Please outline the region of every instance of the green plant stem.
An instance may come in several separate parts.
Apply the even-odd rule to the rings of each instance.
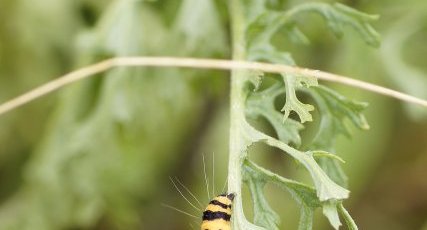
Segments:
[[[230,99],[230,126],[229,149],[229,179],[228,181],[229,191],[237,194],[235,195],[240,195],[241,184],[242,178],[241,173],[241,169],[245,153],[245,141],[241,131],[241,124],[244,119],[244,100],[243,86],[245,79],[243,70],[233,70],[231,74]],[[245,56],[244,41],[243,35],[244,27],[241,9],[240,0],[231,0],[231,10],[233,45],[233,60],[244,60]],[[239,196],[236,201],[240,200]]]
[[[241,121],[244,120],[244,99],[243,86],[245,79],[242,75],[245,73],[241,70],[233,70],[231,74],[230,111],[230,126],[229,149],[229,173],[228,188],[230,192],[234,192],[237,196],[240,195],[242,177],[241,170],[245,152],[245,142],[244,138],[241,134]],[[232,25],[233,60],[244,60],[245,56],[244,41],[243,35],[244,29],[244,21],[241,7],[240,0],[232,0],[230,10]],[[241,202],[240,196],[236,198],[236,202]]]
[[[232,225],[232,229],[237,230],[243,229],[242,226],[249,225],[246,221],[243,211],[241,191],[242,183],[242,171],[243,161],[246,156],[246,141],[242,132],[243,128],[242,125],[245,120],[244,110],[245,100],[245,95],[243,91],[245,80],[245,72],[242,70],[234,70],[231,72],[230,113],[230,126],[229,149],[228,191],[236,194],[234,203]],[[233,60],[246,60],[244,32],[245,29],[243,9],[240,0],[230,0],[230,13],[232,32]]]

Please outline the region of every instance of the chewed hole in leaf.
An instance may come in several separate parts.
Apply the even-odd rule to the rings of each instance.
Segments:
[[[248,148],[249,159],[253,161],[258,163],[263,166],[267,166],[266,168],[270,169],[284,175],[288,176],[292,175],[291,167],[285,167],[283,166],[294,159],[289,156],[284,155],[286,154],[281,154],[277,148],[272,147],[260,142],[256,142]],[[295,164],[293,164],[293,165],[295,169]]]
[[[256,129],[261,131],[266,134],[270,136],[273,136],[277,137],[277,134],[273,126],[265,117],[261,116],[260,116],[255,119],[251,118],[248,118],[247,121],[250,125]]]
[[[302,139],[301,149],[309,149],[309,145],[311,144],[317,133],[320,127],[320,122],[319,118],[322,116],[316,108],[315,110],[311,112],[312,118],[313,116],[313,121],[304,123],[304,128],[305,129],[301,130],[300,135]],[[311,100],[309,100],[310,102],[311,104]]]
[[[297,114],[295,111],[291,111],[288,116],[287,119],[298,120],[299,120],[298,112]]]
[[[282,189],[276,185],[272,183],[266,183],[263,190],[264,196],[268,202],[269,205],[274,212],[280,215],[280,218],[278,222],[278,229],[298,229],[298,218],[295,218],[296,215],[291,215],[291,211],[299,209],[299,204],[293,199],[292,195],[286,192]],[[272,217],[268,218],[263,218],[263,220],[271,221]],[[280,199],[272,199],[272,197],[280,197]],[[282,214],[287,213],[284,215]],[[270,230],[270,228],[267,229]]]
[[[281,176],[295,180],[304,183],[308,185],[313,186],[313,182],[310,178],[310,174],[304,168],[297,160],[288,154],[285,154],[280,150],[260,142],[256,142],[248,148],[248,159],[249,159],[262,167],[268,169]]]

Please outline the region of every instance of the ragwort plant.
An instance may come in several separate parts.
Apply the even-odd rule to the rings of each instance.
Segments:
[[[260,86],[263,76],[260,72],[235,70],[231,77],[230,132],[228,191],[236,193],[234,208],[232,228],[236,230],[277,229],[280,221],[279,216],[269,205],[262,189],[268,183],[272,183],[289,192],[300,208],[299,230],[313,229],[313,212],[320,207],[333,228],[337,229],[341,226],[340,215],[349,229],[357,229],[356,224],[344,207],[342,202],[350,196],[347,189],[347,179],[340,165],[341,159],[335,154],[334,145],[336,138],[342,134],[348,136],[349,132],[344,124],[344,120],[350,120],[355,127],[368,130],[369,127],[362,113],[367,104],[348,99],[333,90],[318,84],[317,79],[310,76],[300,76],[283,73],[279,78],[275,79],[275,83],[260,90]],[[338,37],[342,37],[344,27],[352,27],[368,45],[379,46],[379,36],[369,23],[378,17],[366,14],[343,5],[314,2],[297,5],[288,10],[279,10],[274,1],[230,0],[230,15],[232,23],[233,60],[265,61],[275,63],[296,65],[290,53],[281,50],[272,44],[272,37],[278,33],[284,33],[292,42],[307,43],[308,39],[298,27],[297,18],[309,13],[319,14],[326,22],[329,29]],[[276,174],[256,164],[248,158],[248,147],[255,143],[262,143],[279,149],[288,154],[307,170],[311,177],[314,187]],[[299,134],[305,123],[313,120],[311,113],[316,107],[320,115],[320,125],[314,138],[305,150],[301,148],[301,138]],[[241,191],[242,181],[248,186],[251,194],[254,212],[254,223],[250,223],[246,218],[243,211]],[[246,119],[265,118],[276,131],[277,137],[271,136],[251,125]],[[313,99],[316,105],[304,104],[299,100],[297,92],[303,92]],[[279,97],[285,97],[285,103],[280,112],[275,109],[274,101]],[[299,119],[288,117],[293,111]]]
[[[45,138],[37,156],[31,162],[24,188],[30,188],[33,194],[22,192],[10,207],[20,207],[19,218],[11,219],[6,215],[0,215],[0,227],[7,229],[59,229],[73,226],[92,227],[104,214],[119,226],[130,229],[138,225],[139,217],[132,202],[136,199],[149,199],[147,194],[156,187],[157,170],[162,169],[178,157],[174,151],[179,139],[189,139],[188,134],[195,130],[196,110],[201,111],[201,97],[188,86],[195,78],[184,78],[179,70],[128,69],[121,68],[105,74],[105,78],[75,86],[64,93],[55,115],[53,124]],[[367,104],[350,100],[329,88],[319,85],[314,77],[293,75],[284,73],[276,77],[274,84],[261,86],[262,72],[234,70],[231,77],[230,140],[228,191],[236,194],[233,210],[232,225],[233,230],[278,229],[279,216],[269,205],[263,192],[264,185],[271,182],[289,193],[300,206],[299,230],[312,229],[314,211],[320,207],[335,230],[341,225],[340,215],[350,230],[358,228],[342,204],[343,200],[348,199],[347,179],[340,165],[341,158],[335,154],[334,147],[335,139],[340,135],[350,135],[343,122],[348,119],[358,128],[365,129],[369,127],[362,113]],[[224,53],[225,42],[212,0],[185,0],[171,31],[153,9],[143,7],[138,0],[116,0],[91,31],[80,38],[82,64],[94,61],[106,56],[151,55],[212,56],[217,52]],[[286,10],[280,10],[280,0],[229,0],[232,38],[232,60],[264,61],[283,64],[296,65],[290,53],[281,50],[272,44],[272,38],[278,33],[284,33],[291,41],[306,44],[309,40],[298,27],[297,18],[309,13],[319,14],[337,37],[342,36],[344,27],[353,27],[369,45],[377,46],[380,38],[369,23],[378,17],[356,11],[343,5],[314,2],[301,4]],[[309,172],[313,181],[313,186],[281,176],[261,167],[248,158],[247,148],[254,143],[262,143],[282,150],[293,158]],[[319,111],[320,124],[314,139],[303,150],[300,134],[305,122],[313,121],[311,113],[315,108]],[[241,191],[243,182],[247,184],[251,193],[254,211],[254,223],[250,223],[244,216]],[[247,119],[265,118],[276,131],[276,137],[268,135],[250,124]],[[302,103],[298,97],[298,91],[310,96],[315,103],[311,105]],[[179,46],[166,38],[173,37],[175,42],[179,43],[184,40],[176,34],[184,35],[187,52],[183,53]],[[285,98],[285,103],[280,111],[276,110],[274,103],[277,98]],[[173,108],[174,117],[177,121],[174,128],[169,124],[169,108]],[[169,133],[160,139],[150,134],[167,128]],[[155,111],[161,104],[173,107],[162,106],[163,110]],[[297,115],[297,119],[290,117],[291,111]],[[41,200],[51,204],[47,209]],[[97,137],[97,142],[92,142],[90,137]]]

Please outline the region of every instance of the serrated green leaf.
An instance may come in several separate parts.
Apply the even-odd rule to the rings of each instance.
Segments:
[[[283,12],[277,11],[268,10],[261,14],[251,23],[247,27],[246,33],[247,45],[249,50],[256,49],[264,44],[268,44],[271,42],[271,38],[281,29],[282,29],[290,39],[293,42],[301,44],[309,44],[308,38],[295,26],[294,22],[290,20],[289,15]]]
[[[318,85],[317,79],[313,77],[309,76],[297,76],[290,74],[282,74],[282,78],[285,83],[286,102],[281,111],[284,112],[283,121],[285,123],[291,111],[295,111],[299,116],[302,124],[307,121],[312,121],[312,117],[310,111],[314,110],[313,106],[308,104],[304,104],[297,99],[296,92],[298,89],[305,88]],[[289,53],[277,51],[273,46],[269,45],[265,45],[253,50],[249,51],[249,56],[250,60],[257,61],[267,61],[272,63],[294,65],[294,62],[292,58]]]
[[[300,182],[285,178],[266,169],[249,160],[245,160],[244,165],[244,169],[248,176],[259,181],[267,181],[271,182],[275,184],[281,188],[286,190],[290,192],[292,196],[298,203],[307,207],[313,208],[320,207],[321,203],[319,199],[316,194],[316,190],[310,186]]]
[[[342,37],[344,30],[343,32],[345,26],[351,26],[362,38],[368,44],[376,47],[380,45],[380,36],[370,24],[373,20],[374,21],[378,19],[378,15],[371,15],[364,13],[358,11],[342,4],[336,3],[332,5],[325,3],[312,3],[308,3],[298,6],[293,9],[292,16],[295,16],[301,13],[306,12],[314,12],[320,14],[325,19],[328,26],[334,34],[338,37]]]
[[[340,186],[347,187],[348,179],[341,166],[337,160],[333,159],[323,158],[319,158],[321,159],[316,159],[316,160],[325,173],[335,182],[340,185]]]
[[[283,118],[282,114],[275,109],[274,104],[275,99],[280,95],[284,93],[284,88],[283,84],[277,83],[272,86],[260,92],[252,93],[247,100],[246,112],[246,116],[253,119],[256,119],[260,117],[264,117],[272,125],[275,130],[277,134],[279,139],[285,143],[293,143],[298,146],[301,144],[301,138],[298,131],[303,130],[304,126],[298,122],[292,119],[288,119],[283,122]]]
[[[266,202],[263,194],[262,189],[267,181],[271,182],[283,189],[289,191],[297,203],[300,204],[301,212],[299,227],[298,229],[304,230],[308,230],[312,229],[313,217],[314,210],[319,207],[322,207],[324,215],[327,217],[332,226],[336,229],[341,225],[338,213],[338,208],[340,208],[341,202],[334,199],[323,202],[320,201],[314,189],[304,184],[280,176],[266,169],[259,166],[250,160],[246,160],[244,163],[244,172],[246,183],[248,183],[250,188],[251,193],[254,200],[254,205],[260,205],[253,211],[261,218],[264,215],[272,215],[261,221],[260,223],[269,224],[274,224],[272,225],[262,225],[270,229],[276,229],[276,224],[279,222],[271,222],[274,218],[275,214],[267,203],[257,203],[259,198],[263,199],[262,202]],[[257,211],[263,212],[265,210],[264,214],[256,213]],[[269,221],[266,223],[264,221]]]
[[[330,153],[325,151],[321,151],[317,150],[318,151],[312,151],[313,157],[316,158],[326,157],[328,158],[337,160],[341,162],[341,163],[345,163],[345,162],[342,158],[335,154]]]
[[[248,52],[248,60],[253,61],[268,61],[268,62],[280,64],[295,65],[295,63],[290,53],[278,51],[276,48],[269,44],[265,44],[258,46]]]
[[[319,165],[312,157],[311,157],[306,159],[303,163],[312,176],[317,192],[318,196],[321,201],[324,201],[332,199],[346,199],[349,195],[349,191],[336,183],[326,174]]]
[[[314,209],[309,207],[303,206],[301,208],[300,214],[300,218],[299,223],[298,230],[312,230],[314,215]]]
[[[248,79],[248,81],[250,81],[254,87],[253,91],[257,91],[259,88],[262,82],[262,78],[264,75],[264,73],[260,71],[258,71],[252,70],[254,71],[249,71],[248,75],[247,73]]]
[[[278,51],[270,44],[272,36],[281,28],[285,28],[291,39],[303,41],[305,43],[309,41],[297,27],[293,18],[298,15],[305,12],[313,12],[318,13],[324,17],[328,25],[331,29],[338,37],[342,35],[344,26],[349,25],[362,35],[366,42],[372,45],[379,45],[379,37],[372,27],[369,23],[378,17],[366,14],[340,4],[336,4],[332,5],[324,3],[306,3],[298,6],[286,12],[267,10],[261,14],[247,26],[246,33],[246,38],[249,51],[248,57],[252,60],[256,60],[263,59],[275,63],[290,64],[291,61],[286,53],[282,53]],[[298,115],[302,123],[313,120],[310,112],[315,109],[313,106],[300,102],[297,97],[295,92],[302,86],[308,87],[317,85],[317,79],[305,76],[301,77],[287,74],[282,74],[286,85],[286,102],[282,110],[284,113],[284,120],[290,115],[291,111],[295,111]]]
[[[303,184],[289,179],[284,178],[272,172],[257,165],[253,161],[246,160],[244,170],[246,179],[250,187],[252,196],[261,196],[265,199],[262,194],[262,188],[267,180],[290,192],[293,198],[300,204],[301,212],[300,220],[298,229],[303,230],[308,230],[312,229],[314,209],[322,207],[325,215],[329,220],[332,226],[336,229],[341,225],[338,214],[337,205],[341,205],[340,201],[330,200],[322,203],[317,196],[315,190],[309,186]],[[271,212],[271,207],[267,204],[266,212],[267,214]],[[251,188],[251,183],[258,184],[259,187]],[[276,229],[274,225],[262,225],[265,227],[274,227],[270,229]],[[270,215],[267,220],[272,220]],[[257,209],[257,210],[262,212],[263,209]],[[261,218],[262,214],[255,214],[260,216]],[[277,222],[268,222],[271,223],[279,223]],[[254,193],[260,193],[258,194],[252,194]]]
[[[310,41],[306,36],[295,24],[291,23],[283,25],[285,29],[284,31],[289,38],[291,42],[295,43],[296,44],[309,45],[310,43]]]
[[[311,148],[324,150],[333,153],[336,138],[340,135],[350,136],[349,132],[345,125],[344,121],[348,119],[357,127],[361,129],[368,129],[369,127],[362,113],[368,104],[350,100],[328,88],[323,86],[317,86],[319,87],[314,87],[307,91],[312,94],[318,106],[321,115],[320,119],[320,123],[318,131],[309,147]],[[322,168],[335,182],[345,187],[347,183],[347,178],[343,172],[340,165],[334,159],[322,158],[317,160]]]
[[[324,201],[332,199],[340,200],[348,198],[349,194],[348,190],[337,184],[329,178],[315,160],[310,152],[302,152],[289,146],[282,142],[266,135],[260,138],[263,142],[273,147],[277,147],[293,157],[299,162],[307,169],[311,176],[313,181],[316,188],[317,196],[319,197],[320,201]]]
[[[370,24],[373,21],[378,19],[378,16],[366,14],[341,4],[337,3],[332,5],[325,3],[317,3],[313,2],[299,5],[288,11],[279,11],[267,10],[261,14],[247,26],[246,35],[249,50],[254,49],[258,46],[264,44],[269,44],[273,35],[283,28],[291,41],[304,44],[308,44],[309,40],[298,28],[294,18],[295,17],[303,13],[312,12],[320,14],[325,19],[328,26],[337,37],[342,37],[343,33],[344,27],[348,25],[355,29],[365,42],[373,46],[379,46],[380,42],[380,37]]]
[[[246,27],[246,40],[248,48],[261,44],[269,44],[272,36],[279,30],[283,23],[284,18],[283,14],[277,12],[267,11],[261,14],[252,22]]]
[[[297,76],[283,73],[282,76],[285,88],[279,88],[275,85],[263,91],[249,94],[247,101],[246,116],[252,118],[264,117],[273,125],[280,140],[276,140],[268,136],[258,138],[268,145],[279,148],[291,155],[309,171],[315,186],[315,195],[311,194],[319,203],[313,206],[307,205],[305,196],[301,196],[300,189],[292,189],[285,179],[257,166],[252,165],[252,169],[256,169],[257,173],[264,175],[264,179],[274,182],[278,178],[278,184],[286,188],[301,205],[301,216],[299,229],[312,229],[312,223],[314,208],[321,206],[325,215],[336,230],[341,224],[338,214],[337,205],[343,199],[348,197],[349,191],[345,189],[346,177],[337,161],[344,161],[332,152],[336,136],[340,134],[349,135],[342,120],[349,118],[357,127],[365,129],[369,127],[360,111],[365,108],[365,104],[352,101],[321,87],[312,87],[317,85],[317,79],[309,76]],[[301,4],[287,11],[269,10],[264,0],[256,4],[258,11],[253,11],[246,29],[247,58],[251,61],[265,61],[282,64],[295,65],[290,53],[280,51],[271,44],[272,37],[279,31],[284,31],[291,41],[307,44],[309,39],[299,29],[295,18],[302,13],[316,13],[321,15],[325,20],[328,26],[337,37],[342,37],[345,26],[349,26],[356,30],[369,45],[379,46],[379,37],[369,23],[378,17],[362,13],[340,4],[312,3]],[[297,125],[292,128],[295,134],[289,136],[286,127],[292,127],[290,123],[286,123],[292,110],[299,116],[301,123],[312,120],[311,112],[315,108],[311,105],[302,103],[297,96],[298,91],[310,92],[314,89],[320,88],[317,97],[322,98],[324,104],[318,103],[319,108],[328,108],[327,112],[319,111],[322,117],[321,125],[311,148],[321,150],[303,152],[286,145],[291,142],[300,143]],[[285,91],[286,101],[282,109],[285,125],[280,125],[278,118],[279,114],[272,105],[273,103],[262,97],[275,98]],[[262,222],[263,226],[275,229],[277,223],[268,217],[261,217],[267,222]],[[258,178],[259,188],[252,184],[252,191],[257,192],[266,183]],[[271,211],[269,207],[264,209],[267,215]],[[264,199],[263,195],[254,199]],[[273,92],[271,96],[267,94]]]
[[[359,102],[352,100],[350,100],[330,89],[324,86],[318,86],[309,91],[313,96],[319,108],[321,115],[320,127],[318,132],[312,142],[312,146],[317,149],[331,150],[334,145],[334,142],[337,136],[341,134],[349,137],[350,135],[348,130],[344,123],[346,119],[350,120],[353,125],[363,130],[370,129],[366,119],[362,113],[367,106],[367,103]]]
[[[340,225],[341,227],[341,222],[339,218],[337,207],[337,201],[335,201],[331,200],[326,202],[321,206],[323,206],[323,210],[322,208],[323,213],[328,219],[330,223],[334,228],[335,229],[339,229]]]
[[[297,97],[296,92],[297,89],[300,89],[305,87],[316,86],[317,82],[316,78],[312,77],[301,77],[290,74],[282,74],[283,79],[285,83],[286,93],[286,101],[282,111],[284,111],[284,121],[289,117],[291,111],[295,111],[300,119],[301,123],[308,121],[312,121],[312,117],[310,112],[314,110],[314,106],[300,102]]]
[[[358,228],[354,221],[350,215],[344,207],[342,203],[343,202],[339,202],[338,206],[338,210],[345,221],[348,229],[351,230],[358,230]]]
[[[254,223],[259,226],[265,227],[266,229],[277,230],[279,229],[278,226],[280,223],[280,218],[278,214],[270,207],[264,195],[263,190],[264,187],[267,181],[263,180],[257,180],[256,178],[248,176],[245,180],[249,187],[252,199],[254,212]]]
[[[244,170],[248,183],[258,184],[258,186],[262,188],[267,180],[275,184],[281,188],[288,191],[299,205],[300,205],[301,209],[300,225],[299,229],[311,229],[313,220],[313,213],[315,208],[321,206],[321,204],[314,189],[302,183],[287,179],[257,165],[251,161],[247,160],[244,163]],[[277,229],[278,220],[275,219],[275,213],[271,209],[267,202],[265,210],[267,210],[266,214],[270,215],[267,220],[260,220],[261,223],[268,224],[264,227],[272,227],[270,229]],[[263,197],[262,190],[251,189],[252,196],[259,196]],[[256,214],[261,218],[263,214]],[[252,194],[253,193],[260,193],[258,194]],[[262,211],[260,208],[258,210]]]

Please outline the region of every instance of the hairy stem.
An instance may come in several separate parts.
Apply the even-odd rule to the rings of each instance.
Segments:
[[[229,161],[228,184],[228,191],[236,194],[235,202],[234,205],[235,213],[242,209],[241,189],[242,181],[242,173],[241,169],[243,162],[245,151],[244,140],[240,130],[241,119],[244,118],[244,104],[243,85],[245,78],[241,76],[244,72],[241,70],[234,70],[231,72],[230,99],[230,125],[229,148]],[[245,54],[243,33],[244,29],[244,22],[240,0],[232,0],[230,7],[230,15],[232,22],[232,32],[233,60],[244,60]],[[238,218],[233,218],[233,229],[238,229]]]
[[[228,182],[228,191],[236,194],[234,205],[232,224],[232,229],[236,230],[261,229],[247,222],[243,212],[241,191],[242,183],[242,173],[243,161],[246,156],[246,141],[244,132],[245,116],[244,111],[245,99],[244,86],[246,79],[244,70],[233,70],[231,74],[230,113],[229,161]],[[244,33],[245,27],[243,7],[240,0],[231,0],[230,5],[230,15],[232,23],[232,34],[233,60],[243,60],[246,58]]]

